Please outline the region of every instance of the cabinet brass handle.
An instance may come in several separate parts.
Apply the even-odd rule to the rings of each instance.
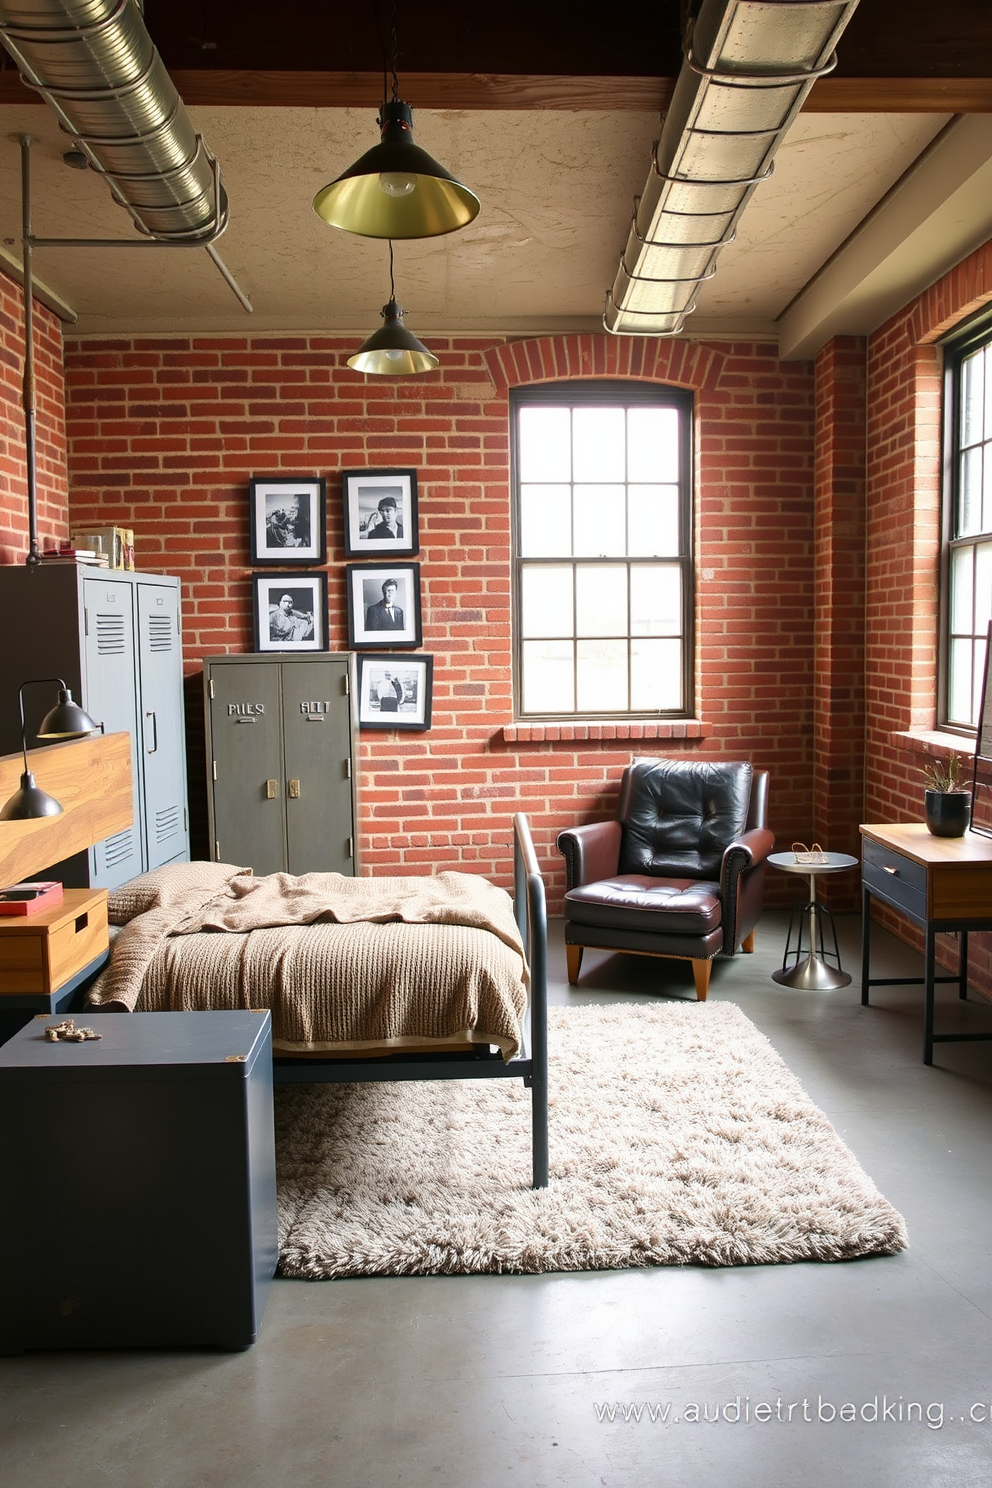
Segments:
[[[886,865],[882,865],[883,871],[893,876],[898,876],[898,869],[894,867]]]
[[[301,794],[300,787],[300,780],[293,778],[288,780],[288,794],[291,799],[299,799]]]
[[[266,780],[266,795],[267,799],[276,799],[278,795],[278,781],[271,778]]]

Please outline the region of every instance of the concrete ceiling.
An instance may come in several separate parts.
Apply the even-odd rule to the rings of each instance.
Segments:
[[[778,338],[785,356],[812,356],[831,334],[868,332],[907,297],[992,233],[992,112],[992,88],[961,40],[957,75],[914,79],[845,77],[823,80],[780,149],[773,177],[758,189],[686,328],[690,336],[741,334]],[[232,214],[218,251],[254,307],[247,315],[202,249],[38,248],[34,276],[63,310],[69,335],[190,332],[334,332],[362,338],[375,328],[389,289],[387,246],[326,227],[310,209],[316,191],[377,140],[374,100],[382,80],[369,72],[322,74],[272,71],[196,71],[184,51],[228,6],[169,7],[181,43],[156,35],[156,7],[146,3],[146,20],[187,101],[194,123],[221,162]],[[416,74],[401,91],[415,106],[415,139],[481,196],[483,211],[467,229],[444,238],[395,245],[396,290],[417,335],[600,330],[603,304],[650,159],[669,76],[601,77],[583,55],[564,79],[528,73],[499,53],[506,73],[479,73]],[[30,133],[34,235],[135,238],[133,227],[94,172],[70,170],[61,160],[68,143],[47,107],[33,103],[10,69],[0,75],[0,237],[7,266],[19,262],[21,221],[17,136]],[[309,99],[320,77],[335,106],[315,106]],[[228,59],[252,69],[258,58],[236,55]]]

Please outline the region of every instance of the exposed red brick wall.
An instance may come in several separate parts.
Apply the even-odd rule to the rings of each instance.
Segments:
[[[0,563],[22,562],[28,550],[26,440],[22,393],[24,358],[24,315],[22,290],[6,276],[0,273]],[[63,366],[61,325],[52,313],[36,303],[34,309],[34,345],[36,424],[36,479],[38,503],[38,529],[40,538],[67,536],[67,490]]]
[[[247,483],[252,474],[324,474],[328,479],[330,645],[346,646],[339,470],[390,465],[415,467],[419,473],[424,650],[435,656],[433,726],[428,734],[363,734],[363,863],[372,872],[460,865],[507,882],[512,812],[527,810],[554,896],[564,881],[553,838],[563,826],[609,811],[622,768],[633,754],[685,752],[748,758],[774,771],[773,822],[785,842],[811,832],[813,447],[813,377],[809,364],[785,363],[764,343],[703,344],[577,335],[512,342],[433,339],[442,367],[413,381],[364,379],[344,365],[353,345],[326,336],[165,338],[75,342],[66,351],[73,521],[133,526],[139,568],[177,573],[183,580],[186,663],[193,673],[207,654],[251,650]],[[506,739],[501,730],[512,723],[508,387],[558,377],[650,377],[695,389],[697,406],[698,738]],[[773,890],[787,900],[795,888],[782,879]]]
[[[816,721],[813,762],[814,837],[832,850],[860,855],[859,825],[863,806],[865,704],[864,691],[864,644],[866,345],[862,338],[846,337],[833,339],[821,352],[816,361],[814,694]],[[854,908],[859,902],[859,886],[853,873],[824,880],[824,896],[833,907]]]
[[[895,734],[936,728],[941,472],[941,355],[935,342],[992,300],[992,242],[972,254],[884,324],[868,340],[868,466],[866,652],[867,703],[865,820],[875,822],[922,820],[922,783],[916,773],[921,755]],[[972,977],[983,990],[992,992],[992,959],[988,937],[971,937]]]

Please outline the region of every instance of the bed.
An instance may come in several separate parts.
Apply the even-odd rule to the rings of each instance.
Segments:
[[[545,1187],[548,1179],[545,896],[526,817],[519,813],[514,819],[514,892],[512,898],[478,875],[444,873],[429,877],[344,878],[338,874],[272,875],[257,880],[237,865],[194,863],[154,871],[110,893],[111,918],[120,924],[109,966],[87,994],[91,1007],[148,1011],[264,1007],[272,1013],[275,1081],[284,1082],[521,1078],[531,1094],[532,1186]]]

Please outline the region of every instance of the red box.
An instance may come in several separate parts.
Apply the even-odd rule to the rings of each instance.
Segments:
[[[0,915],[15,916],[25,916],[47,909],[55,908],[63,902],[63,884],[58,881],[34,881],[19,883],[0,890]]]

